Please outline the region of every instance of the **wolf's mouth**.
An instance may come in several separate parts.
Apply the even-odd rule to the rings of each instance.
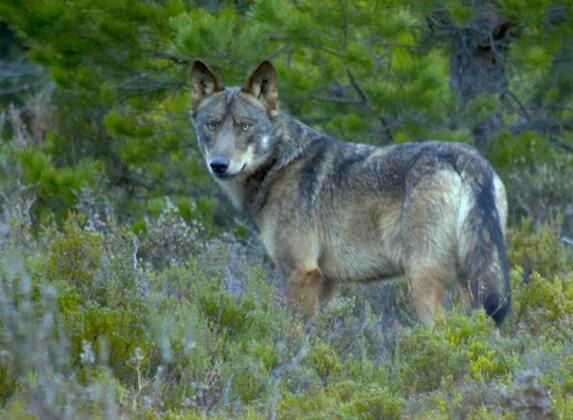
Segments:
[[[234,177],[242,173],[246,166],[246,163],[244,163],[240,170],[234,173],[225,173],[219,174],[212,172],[212,173],[216,178],[221,179],[229,179]]]

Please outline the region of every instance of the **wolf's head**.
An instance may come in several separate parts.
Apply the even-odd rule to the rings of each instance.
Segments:
[[[219,180],[229,179],[238,175],[252,173],[266,161],[277,139],[273,123],[278,115],[278,99],[276,71],[270,61],[263,61],[253,73],[242,88],[226,88],[221,85],[216,75],[204,62],[196,60],[191,71],[192,95],[191,118],[195,127],[200,149],[212,174]]]

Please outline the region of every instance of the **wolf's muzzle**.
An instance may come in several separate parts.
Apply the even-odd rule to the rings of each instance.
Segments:
[[[216,156],[209,161],[209,166],[214,175],[219,176],[225,176],[226,173],[230,165],[230,161],[228,158],[220,156]]]

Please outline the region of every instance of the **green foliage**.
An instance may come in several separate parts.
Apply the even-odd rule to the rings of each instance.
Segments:
[[[525,331],[533,336],[542,338],[545,343],[561,343],[564,339],[571,340],[571,324],[573,313],[572,299],[573,295],[573,254],[560,239],[554,226],[539,226],[534,230],[531,220],[525,219],[520,225],[510,231],[510,238],[512,245],[509,250],[509,258],[515,269],[512,274],[513,302],[513,310],[514,314],[510,321],[511,327],[515,331]]]
[[[573,273],[573,260],[571,257],[571,250],[567,248],[559,239],[558,234],[552,226],[540,226],[535,230],[531,219],[525,219],[520,224],[510,231],[509,240],[512,245],[509,251],[508,255],[511,265],[520,266],[528,273],[535,271],[544,277],[548,277],[558,275],[567,275]]]
[[[516,307],[516,316],[519,321],[527,323],[530,330],[534,333],[542,335],[548,338],[561,335],[570,336],[571,324],[573,320],[573,280],[571,275],[564,278],[555,276],[552,281],[541,277],[538,273],[534,272],[527,284],[523,289],[518,296],[520,305]]]
[[[404,402],[398,397],[389,392],[387,388],[381,388],[375,385],[361,384],[351,381],[342,381],[326,388],[312,398],[293,395],[288,397],[280,404],[279,409],[280,416],[286,418],[308,418],[313,419],[339,417],[348,418],[372,418],[399,419]]]
[[[432,329],[418,327],[406,330],[399,338],[395,363],[400,371],[400,375],[405,381],[402,386],[411,391],[436,389],[443,385],[456,382],[465,377],[478,381],[489,381],[494,377],[502,378],[508,375],[515,367],[512,362],[511,356],[500,351],[500,346],[490,343],[488,339],[492,334],[494,329],[492,321],[482,311],[476,316],[469,317],[462,315],[452,314],[436,323]]]
[[[511,232],[510,254],[514,264],[528,260],[533,274],[524,280],[518,264],[512,275],[514,310],[498,339],[493,322],[482,311],[465,314],[465,301],[453,295],[453,308],[428,328],[415,323],[407,313],[402,283],[349,287],[315,319],[314,324],[305,326],[289,315],[281,285],[253,255],[247,255],[244,247],[227,237],[202,241],[203,247],[169,248],[149,236],[162,236],[162,229],[170,228],[166,238],[185,238],[190,228],[173,207],[168,205],[159,216],[160,224],[137,235],[113,222],[91,221],[89,213],[70,214],[61,227],[48,226],[32,237],[30,221],[11,222],[0,256],[0,373],[0,415],[26,419],[26,413],[62,413],[64,409],[76,416],[105,417],[121,412],[128,417],[162,416],[255,418],[265,416],[322,418],[333,417],[400,418],[406,416],[487,418],[539,411],[558,416],[570,410],[573,291],[571,271],[573,256],[560,246],[553,230],[541,227],[534,233],[528,220]],[[538,273],[545,266],[552,267],[551,278]],[[39,359],[36,348],[47,348]]]
[[[65,223],[61,233],[57,233],[51,244],[48,265],[46,272],[49,279],[53,281],[61,280],[81,290],[82,289],[89,293],[91,286],[90,281],[95,271],[100,267],[102,258],[102,238],[100,234],[89,232],[83,232],[81,228],[78,224],[77,218],[72,215]]]
[[[139,2],[36,0],[27,2],[5,1],[0,7],[0,14],[19,39],[11,31],[12,44],[26,43],[31,59],[44,67],[57,86],[52,96],[53,118],[36,130],[34,147],[22,154],[29,183],[37,184],[39,199],[34,206],[53,210],[61,220],[76,203],[78,190],[86,184],[93,188],[97,182],[113,192],[121,218],[143,219],[145,207],[140,204],[167,194],[178,204],[183,196],[196,204],[211,200],[208,218],[227,213],[213,197],[211,182],[195,144],[187,113],[189,98],[186,76],[191,61],[199,56],[212,65],[227,85],[240,85],[261,59],[271,57],[278,69],[282,107],[311,124],[346,140],[378,144],[434,139],[477,143],[511,183],[515,211],[546,223],[542,202],[563,210],[568,202],[559,198],[572,186],[552,182],[551,178],[573,179],[571,121],[573,94],[570,69],[573,32],[567,22],[573,12],[570,6],[547,1],[511,0],[484,7],[456,0],[444,2],[330,1],[319,3],[307,0],[294,3],[274,0],[189,2],[181,0]],[[465,68],[495,49],[504,71],[497,79],[508,79],[493,90],[479,77],[490,69]],[[477,90],[470,100],[460,99],[460,77],[471,77]],[[483,125],[494,127],[484,140],[477,134]],[[467,37],[464,50],[459,52],[458,37]],[[463,57],[477,44],[477,57]]]

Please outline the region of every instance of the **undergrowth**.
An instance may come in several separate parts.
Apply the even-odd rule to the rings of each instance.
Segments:
[[[550,227],[533,228],[527,220],[510,232],[514,309],[496,340],[493,322],[481,311],[468,311],[464,298],[453,293],[447,314],[428,328],[412,319],[404,281],[364,286],[350,286],[308,326],[291,317],[285,303],[284,282],[273,271],[260,248],[223,236],[206,240],[201,226],[188,226],[173,204],[138,234],[106,217],[93,224],[92,216],[81,211],[70,214],[62,226],[44,222],[38,230],[27,216],[24,198],[4,203],[0,264],[0,418],[204,418],[402,418],[566,417],[573,409],[573,258]]]

